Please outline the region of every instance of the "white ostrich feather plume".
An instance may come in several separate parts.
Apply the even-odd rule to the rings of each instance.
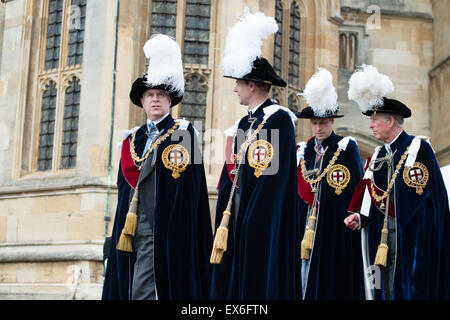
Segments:
[[[337,99],[338,97],[335,89],[333,83],[332,74],[327,70],[323,68],[319,68],[319,69],[308,81],[302,94],[305,99],[307,103],[313,110],[315,115],[321,117],[328,113],[332,113],[336,112],[338,108]]]
[[[383,97],[391,94],[394,90],[394,86],[390,78],[386,75],[379,73],[375,67],[370,65],[363,65],[362,67],[353,73],[349,80],[349,85],[348,96],[349,100],[355,101],[363,112],[366,112],[373,109],[374,106],[383,106]]]
[[[246,6],[243,17],[228,31],[222,64],[225,76],[240,78],[251,72],[254,60],[261,56],[262,39],[266,38],[270,35],[278,31],[278,26],[274,18],[265,16],[262,12],[251,13]]]
[[[173,92],[177,92],[180,97],[184,92],[184,78],[181,53],[179,45],[171,38],[162,34],[158,34],[151,37],[145,44],[143,48],[145,55],[149,61],[147,76],[147,83],[152,86],[165,85],[170,85]]]

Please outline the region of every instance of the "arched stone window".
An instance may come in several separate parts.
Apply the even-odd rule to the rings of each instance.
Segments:
[[[56,84],[54,81],[50,81],[45,87],[42,97],[41,113],[39,135],[38,160],[38,170],[41,171],[49,170],[52,168],[55,124],[57,93]]]
[[[44,171],[55,171],[59,169],[65,169],[74,168],[76,163],[76,153],[78,130],[78,119],[80,99],[80,83],[82,67],[87,0],[73,0],[69,1],[57,0],[46,0],[43,7],[45,38],[40,49],[39,62],[38,82],[42,91],[38,93],[41,98],[37,103],[38,104],[36,121],[40,121],[34,134],[37,145],[32,147],[31,153],[36,160],[33,164],[31,170]]]
[[[80,92],[81,90],[79,80],[74,77],[65,91],[64,113],[62,142],[61,159],[60,168],[65,169],[75,167],[76,162],[78,127],[79,112],[80,98]]]

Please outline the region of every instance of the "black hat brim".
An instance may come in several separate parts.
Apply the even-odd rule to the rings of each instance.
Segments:
[[[287,83],[279,76],[276,73],[273,68],[268,61],[264,58],[257,58],[253,63],[253,67],[251,72],[243,77],[236,77],[228,75],[224,75],[224,77],[239,80],[251,81],[270,85],[282,87],[286,87]]]
[[[369,110],[365,112],[362,112],[362,114],[370,117],[371,116],[376,113],[383,113],[390,114],[399,115],[404,118],[408,118],[412,116],[412,112],[411,111],[406,105],[399,101],[394,99],[390,99],[385,97],[383,97],[383,106],[377,107],[373,109],[375,110]]]
[[[166,85],[162,84],[163,85],[152,86],[148,85],[146,81],[146,76],[136,79],[133,84],[129,96],[131,101],[137,106],[143,108],[141,101],[142,96],[145,91],[149,89],[158,89],[166,91],[169,94],[171,102],[171,107],[175,106],[182,101],[183,97],[181,94],[181,96],[173,90],[171,86]]]
[[[323,116],[318,116],[316,115],[311,107],[305,107],[301,112],[297,112],[295,113],[298,118],[307,119],[326,119],[341,118],[345,116],[343,115],[339,115],[336,113],[332,114],[330,113]]]

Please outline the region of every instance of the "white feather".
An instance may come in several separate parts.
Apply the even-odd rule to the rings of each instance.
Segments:
[[[349,85],[348,96],[349,100],[355,101],[363,112],[366,112],[373,109],[374,106],[383,106],[383,98],[390,94],[394,91],[394,86],[390,78],[386,75],[379,73],[375,67],[370,65],[363,65],[362,67],[353,73],[349,80]]]
[[[278,31],[278,26],[274,18],[265,16],[263,12],[257,12],[253,14],[249,11],[248,7],[245,7],[244,16],[230,29],[227,35],[222,64],[225,75],[240,78],[251,72],[254,60],[261,56],[262,39],[266,38],[270,35]]]
[[[319,71],[314,74],[309,80],[306,85],[302,95],[305,99],[307,103],[313,110],[316,116],[324,116],[328,112],[332,113],[336,112],[338,108],[337,99],[338,97],[335,89],[333,83],[332,74],[327,70],[323,68],[319,68]]]
[[[143,49],[146,57],[149,59],[149,63],[147,73],[147,84],[155,86],[163,84],[172,86],[174,92],[178,92],[179,97],[184,94],[184,78],[181,53],[179,45],[171,38],[165,35],[159,34],[158,35],[152,36],[145,44]]]

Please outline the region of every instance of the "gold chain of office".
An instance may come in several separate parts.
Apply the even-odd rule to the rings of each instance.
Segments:
[[[256,136],[260,131],[265,124],[266,123],[266,119],[265,118],[262,122],[252,134],[245,142],[241,144],[239,153],[236,155],[234,155],[234,160],[235,164],[238,163],[243,156],[251,142],[253,141]],[[234,149],[234,146],[237,134],[235,134],[233,139],[233,143],[232,150]]]
[[[172,128],[169,129],[164,135],[160,137],[152,143],[150,147],[142,158],[137,155],[135,151],[135,138],[137,131],[132,134],[132,138],[130,144],[130,151],[132,158],[135,163],[140,163],[147,159],[149,155],[153,150],[170,136],[176,129],[179,125],[179,123],[175,123]]]
[[[328,173],[333,165],[334,165],[338,158],[342,149],[338,148],[335,152],[332,158],[327,166],[323,171],[316,179],[312,179],[308,178],[305,174],[306,174],[305,159],[301,159],[301,168],[303,177],[307,183],[308,182],[311,185],[320,182],[324,176]]]
[[[371,192],[372,198],[376,200],[376,202],[380,202],[387,198],[393,187],[397,176],[403,164],[407,157],[407,155],[409,151],[409,146],[405,151],[396,167],[396,169],[388,185],[388,187],[386,191],[380,196],[379,196],[375,193],[374,186],[374,179],[372,174],[370,188],[371,186]]]

